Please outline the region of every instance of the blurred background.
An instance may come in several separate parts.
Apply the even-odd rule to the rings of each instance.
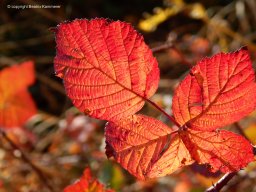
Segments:
[[[72,183],[81,176],[84,168],[90,167],[94,176],[108,187],[120,191],[128,192],[133,191],[172,192],[201,192],[210,186],[222,176],[220,173],[210,174],[205,166],[194,165],[182,169],[169,176],[162,178],[145,181],[138,181],[113,161],[106,159],[104,145],[104,128],[105,122],[87,117],[74,108],[65,94],[61,79],[55,76],[53,66],[53,59],[55,55],[55,39],[53,29],[61,22],[78,18],[89,18],[101,17],[129,22],[144,36],[146,42],[152,49],[159,63],[161,78],[158,91],[151,99],[171,114],[171,106],[173,90],[188,72],[190,66],[195,65],[197,61],[204,57],[209,56],[221,51],[226,52],[233,51],[243,46],[247,46],[251,54],[252,62],[255,67],[256,47],[256,0],[209,0],[205,1],[173,0],[78,0],[71,1],[65,0],[0,0],[0,69],[29,60],[33,60],[35,64],[36,82],[28,88],[37,107],[37,113],[21,128],[6,129],[8,136],[29,158],[46,178],[44,182],[41,177],[21,156],[20,151],[5,140],[0,138],[0,192],[7,192],[62,191],[64,187]],[[223,191],[238,191],[251,192],[256,191],[256,163],[251,163],[246,169],[242,171],[227,185]],[[239,122],[240,127],[252,143],[256,141],[256,115],[254,113]],[[144,106],[142,113],[164,120],[157,111],[149,105]],[[58,8],[36,8],[37,5],[58,5]],[[231,125],[225,128],[237,132],[237,125]],[[35,8],[21,8],[22,5],[30,6]]]

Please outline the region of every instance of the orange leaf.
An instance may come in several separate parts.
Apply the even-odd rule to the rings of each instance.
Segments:
[[[220,53],[210,58],[206,58],[200,61],[191,71],[178,87],[173,98],[173,113],[177,122],[182,126],[186,126],[194,129],[208,131],[224,126],[239,120],[243,117],[247,115],[255,109],[256,99],[255,75],[254,73],[247,48],[243,47],[238,51],[231,53]]]
[[[132,174],[141,179],[157,177],[172,173],[179,168],[185,165],[191,164],[193,162],[187,149],[177,133],[174,133],[171,129],[161,122],[155,119],[141,115],[133,115],[128,118],[113,122],[108,123],[106,127],[105,133],[107,146],[106,147],[108,157],[114,156],[115,159],[126,169]]]
[[[23,89],[27,89],[27,87],[33,84],[35,80],[34,67],[34,63],[31,61],[27,61],[18,65],[14,65],[10,67],[4,68],[4,69],[0,71],[0,89],[2,93],[1,94],[9,96],[10,94],[14,94],[20,90]]]
[[[27,90],[27,87],[33,83],[34,79],[33,62],[29,61],[30,62],[25,62],[20,65],[16,65],[8,68],[3,69],[0,73],[0,126],[5,128],[12,127],[17,127],[22,125],[32,116],[36,113],[36,107],[33,100]]]
[[[253,153],[253,149],[251,145],[245,138],[241,136],[226,130],[206,132],[189,129],[180,133],[182,140],[186,146],[189,151],[191,155],[198,163],[207,164],[211,164],[211,171],[215,172],[219,170],[223,172],[231,172],[239,170],[244,167],[250,162],[253,161],[254,157]]]
[[[158,87],[159,77],[159,71],[156,59],[153,56],[151,51],[145,43],[143,37],[134,30],[130,24],[118,21],[111,21],[104,19],[96,19],[90,20],[82,19],[60,24],[57,28],[56,32],[57,54],[54,60],[56,75],[64,79],[64,84],[67,94],[71,99],[76,107],[92,117],[108,120],[118,119],[135,113],[142,108],[145,100],[153,95]]]
[[[73,184],[69,186],[64,189],[64,192],[114,192],[114,191],[109,189],[105,189],[103,184],[102,184],[96,179],[92,178],[90,169],[88,168],[87,167],[84,171],[83,175],[80,180]]]

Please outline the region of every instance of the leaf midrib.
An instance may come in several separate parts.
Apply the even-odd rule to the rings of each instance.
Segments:
[[[216,102],[221,95],[225,90],[228,83],[232,77],[233,75],[234,77],[234,73],[239,64],[240,63],[243,61],[239,61],[236,66],[234,70],[233,70],[231,75],[229,77],[227,81],[223,87],[219,92],[212,102],[207,106],[205,110],[201,110],[203,111],[195,117],[186,122],[185,125],[189,125],[189,124],[194,122],[208,112],[210,109]],[[203,88],[201,88],[201,95],[203,95]],[[237,75],[236,73],[235,75]]]

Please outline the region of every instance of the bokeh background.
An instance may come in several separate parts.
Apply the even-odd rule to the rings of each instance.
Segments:
[[[209,56],[221,51],[226,52],[233,51],[243,46],[247,46],[251,54],[252,61],[255,61],[256,54],[256,0],[209,0],[205,1],[173,0],[65,0],[0,0],[0,69],[29,60],[35,61],[36,75],[36,82],[29,89],[38,109],[38,113],[30,119],[22,128],[6,129],[8,135],[40,170],[46,177],[47,182],[55,192],[62,191],[64,187],[70,184],[80,177],[85,167],[90,167],[94,176],[108,187],[120,191],[128,192],[133,191],[172,192],[199,192],[203,191],[217,181],[222,176],[220,173],[210,174],[204,166],[194,165],[182,169],[169,176],[162,178],[145,181],[138,181],[112,160],[107,160],[104,149],[104,128],[105,122],[90,118],[81,114],[72,104],[66,96],[61,79],[55,76],[53,66],[53,59],[55,55],[55,39],[53,29],[61,22],[78,18],[89,18],[101,17],[129,22],[144,36],[146,42],[152,49],[159,63],[161,78],[158,91],[151,99],[171,114],[171,106],[173,91],[177,85],[188,72],[189,66],[195,65],[197,61],[204,57]],[[0,192],[20,192],[49,191],[45,184],[27,162],[22,159],[19,150],[15,149],[1,137],[0,142]],[[238,175],[225,187],[223,191],[240,192],[238,191],[251,192],[256,191],[256,164],[252,163],[244,170],[240,171]],[[240,129],[236,124],[225,128],[236,132],[241,129],[252,142],[256,142],[256,117],[254,113],[239,122]],[[43,5],[61,5],[56,9],[44,9],[28,8],[22,9],[8,8],[8,5]],[[166,121],[158,112],[149,105],[145,105],[141,112],[159,119]]]

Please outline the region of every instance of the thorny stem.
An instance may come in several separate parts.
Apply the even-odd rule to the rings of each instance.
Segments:
[[[0,127],[0,133],[3,137],[10,145],[14,150],[18,150],[19,151],[21,155],[21,159],[26,163],[30,165],[30,166],[38,176],[42,182],[43,182],[45,186],[50,192],[54,192],[54,190],[50,184],[48,183],[47,179],[40,169],[31,161],[25,153],[21,150],[19,146],[14,143],[6,134],[3,130],[2,131]]]
[[[213,186],[207,189],[205,192],[219,192],[234,176],[238,174],[238,170],[237,172],[232,172],[224,175],[217,183],[213,184]],[[248,140],[250,139],[245,135],[245,134],[241,126],[240,126],[237,122],[233,124],[235,125],[238,132]],[[253,154],[256,155],[256,146],[253,146]]]
[[[160,107],[155,103],[152,101],[148,99],[145,100],[148,102],[161,112],[172,122],[177,126],[180,128],[181,127],[173,117],[168,114]]]

